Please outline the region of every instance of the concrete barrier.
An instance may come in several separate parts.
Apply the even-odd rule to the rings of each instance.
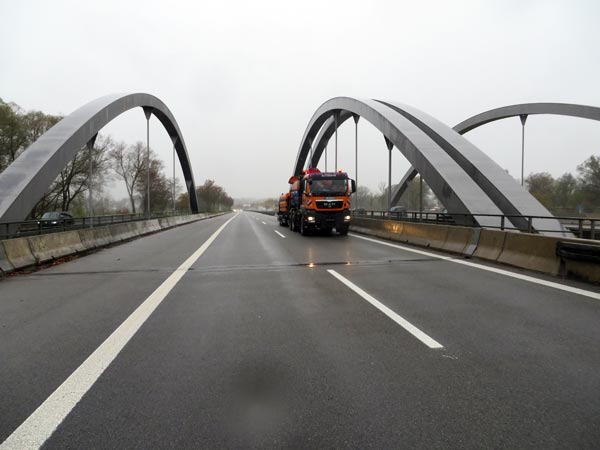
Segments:
[[[400,239],[403,228],[403,223],[396,221],[389,221],[365,218],[353,218],[351,225],[351,230],[386,239],[399,241]]]
[[[113,238],[113,242],[116,242],[130,239],[137,236],[137,231],[134,226],[132,227],[131,223],[122,223],[118,224],[110,225],[109,229],[111,234]]]
[[[14,267],[10,262],[6,254],[3,243],[4,242],[0,241],[0,273],[4,272],[5,274],[14,270]]]
[[[159,219],[154,219],[146,221],[147,225],[147,228],[149,232],[155,232],[161,230],[161,227],[159,223]]]
[[[447,232],[447,237],[441,249],[452,253],[465,254],[467,247],[472,243],[475,232],[475,229],[466,227],[449,226]]]
[[[555,275],[559,273],[561,260],[556,253],[556,248],[557,238],[537,235],[513,232],[507,232],[502,252],[496,261],[518,267],[528,269]]]
[[[477,247],[472,257],[474,257],[491,261],[496,261],[502,252],[507,233],[507,232],[498,230],[482,229]]]
[[[18,269],[34,265],[38,262],[32,252],[27,238],[16,238],[14,239],[6,240],[2,242],[7,258],[14,269]]]
[[[576,278],[594,282],[596,283],[600,283],[600,265],[596,263],[583,261],[578,261],[566,259],[564,262],[564,269],[567,275],[572,276]]]
[[[86,250],[90,250],[106,246],[114,242],[114,238],[111,234],[109,226],[100,227],[84,229],[78,231],[82,244]]]
[[[62,257],[91,250],[153,232],[183,224],[222,215],[223,213],[212,215],[198,214],[115,224],[88,229],[56,233],[52,233],[24,238],[18,238],[0,241],[0,271],[5,273]]]
[[[142,220],[144,221],[138,221],[134,222],[131,224],[137,236],[140,236],[145,235],[150,233],[150,230],[149,225],[147,220]]]
[[[352,219],[351,230],[357,232],[383,238],[460,254],[486,260],[553,275],[570,275],[587,281],[600,282],[600,263],[562,259],[557,255],[556,250],[558,241],[590,243],[590,240],[568,239],[507,231],[484,229],[475,229],[464,227],[404,222],[356,217]]]
[[[37,260],[41,263],[49,261],[80,252],[85,250],[77,231],[66,231],[64,232],[52,233],[29,237],[27,239],[30,245],[31,251]]]
[[[448,226],[440,225],[413,223],[406,222],[403,227],[402,238],[408,243],[420,246],[433,248],[436,249],[442,249],[446,241],[448,233]]]

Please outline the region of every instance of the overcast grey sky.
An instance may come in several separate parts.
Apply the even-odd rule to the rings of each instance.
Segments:
[[[509,104],[538,101],[579,103],[600,106],[600,26],[600,1],[300,1],[112,1],[28,1],[0,0],[0,96],[25,108],[66,115],[94,98],[113,92],[148,92],[161,98],[174,113],[186,140],[197,184],[212,177],[234,197],[273,197],[285,190],[305,127],[317,107],[329,98],[342,95],[393,100],[410,104],[452,126],[475,113]],[[561,117],[531,116],[527,125],[526,173],[547,171],[556,176],[571,170],[592,154],[600,155],[600,123]],[[520,175],[520,122],[515,118],[488,125],[465,135],[515,177]],[[360,182],[374,189],[387,177],[387,151],[380,133],[362,120],[359,126]],[[132,143],[146,138],[143,111],[134,109],[108,125],[102,132]],[[350,121],[340,129],[339,166],[354,175],[354,126]],[[151,144],[171,168],[171,142],[155,118],[151,127]],[[399,152],[394,152],[394,178],[401,177],[409,165]]]

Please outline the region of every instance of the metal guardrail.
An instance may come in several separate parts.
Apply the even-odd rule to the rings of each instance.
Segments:
[[[448,225],[457,225],[457,219],[470,219],[458,221],[462,227],[465,223],[479,217],[497,217],[499,220],[499,225],[485,228],[491,228],[510,231],[517,231],[529,233],[550,232],[557,232],[553,230],[534,229],[533,223],[534,219],[550,219],[559,220],[564,227],[580,238],[594,240],[600,237],[600,231],[597,230],[600,225],[600,218],[569,217],[551,216],[531,216],[509,215],[452,213],[409,211],[368,210],[361,211],[354,210],[351,212],[353,217],[363,217],[377,219],[395,220],[413,222],[436,223]],[[513,225],[510,220],[514,218],[526,219],[528,225],[527,228],[518,228]]]
[[[189,214],[189,212],[167,211],[169,212],[153,213],[149,215],[143,214],[124,214],[74,218],[70,219],[66,219],[36,220],[18,222],[0,223],[0,240],[58,232],[88,228],[113,224],[143,220],[169,217]],[[51,222],[46,225],[42,222]]]

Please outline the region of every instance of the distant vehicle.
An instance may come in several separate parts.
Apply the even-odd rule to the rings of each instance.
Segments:
[[[72,215],[68,212],[64,211],[56,211],[54,212],[48,212],[44,213],[38,223],[42,228],[61,227],[67,225],[74,225],[74,219]]]
[[[408,217],[407,210],[408,209],[404,206],[394,206],[389,209],[389,210],[388,214],[385,214],[392,218],[404,218]]]
[[[364,208],[357,208],[352,211],[355,215],[366,215],[366,209]]]

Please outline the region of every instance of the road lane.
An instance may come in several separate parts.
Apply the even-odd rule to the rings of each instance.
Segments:
[[[221,266],[220,270],[193,270],[184,278],[51,439],[45,448],[75,448],[86,446],[97,448],[267,448],[333,448],[346,441],[362,448],[381,448],[381,444],[404,440],[404,428],[397,426],[413,414],[407,410],[396,417],[397,398],[411,397],[412,377],[401,377],[402,369],[420,360],[435,361],[423,353],[421,344],[390,321],[382,321],[378,311],[354,299],[336,285],[323,267],[308,268],[304,265],[243,268],[222,264],[221,254],[216,244],[196,266],[209,267],[213,257]],[[230,246],[232,240],[260,242],[254,229],[235,230],[233,223],[218,242]],[[89,414],[95,415],[96,423],[89,424]],[[365,418],[372,422],[365,434]],[[262,231],[274,240],[279,237]]]
[[[0,429],[0,443],[41,404],[117,327],[150,293],[154,291],[193,250],[189,241],[204,242],[227,218],[217,218],[201,221],[157,233],[28,275],[12,276],[0,282],[0,362]]]
[[[278,226],[273,217],[244,212],[229,226],[183,278],[49,440],[44,448],[591,448],[600,442],[600,402],[598,336],[600,317],[598,301],[359,239],[331,235],[304,237]],[[326,272],[332,268],[409,321],[437,338],[446,346],[433,352]],[[284,240],[273,231],[278,230],[287,236]]]

